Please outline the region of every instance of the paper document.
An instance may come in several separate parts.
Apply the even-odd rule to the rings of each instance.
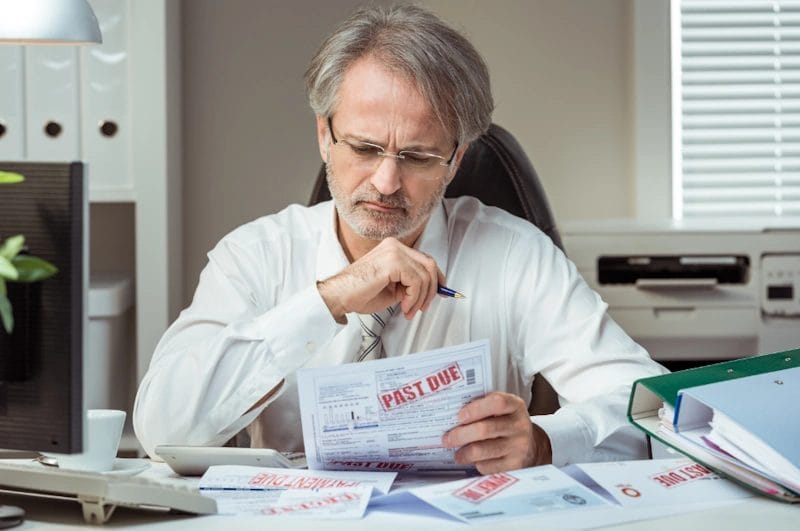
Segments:
[[[393,486],[391,493],[384,496],[374,495],[369,505],[369,511],[391,510],[442,518],[449,517],[472,523],[506,520],[524,517],[534,526],[573,529],[588,529],[700,510],[732,504],[753,496],[750,492],[718,476],[706,468],[684,458],[675,459],[598,463],[571,465],[560,470],[548,465],[486,476],[478,476],[448,481],[446,475],[439,474],[426,478],[434,485],[424,485],[425,476],[414,476],[411,482],[401,475]]]
[[[275,516],[284,515],[320,518],[353,519],[362,518],[370,499],[372,491],[371,487],[363,485],[346,489],[338,489],[326,488],[314,490],[298,490],[292,489],[252,491],[228,490],[201,490],[202,495],[215,499],[219,514],[240,515],[254,515]]]
[[[457,413],[465,404],[488,393],[492,382],[488,341],[484,340],[418,354],[331,367],[298,370],[297,377],[300,409],[307,462],[310,469],[366,470],[393,470],[400,471],[450,469],[463,468],[454,462],[454,450],[442,448],[441,439],[445,432],[457,424]]]
[[[408,492],[417,498],[451,516],[465,522],[496,522],[524,517],[543,517],[570,511],[570,518],[577,512],[609,506],[608,502],[551,465],[537,467],[471,478],[424,487],[413,488]]]
[[[796,444],[800,436],[800,423],[787,421],[787,411],[800,401],[800,366],[787,369],[684,389],[679,392],[675,408],[674,425],[675,431],[692,442],[714,453],[722,459],[754,471],[795,491],[800,493],[800,445]]]
[[[766,495],[779,499],[796,503],[800,500],[793,492],[787,489],[775,480],[755,471],[734,459],[715,449],[705,444],[699,436],[694,441],[689,438],[694,435],[689,432],[682,434],[675,433],[674,430],[661,427],[658,433],[659,440],[703,464]]]
[[[564,472],[601,495],[606,496],[625,507],[670,507],[670,512],[674,513],[687,504],[701,501],[705,503],[743,499],[753,497],[753,493],[718,475],[704,466],[685,458],[670,459],[590,463],[574,465],[565,468]]]
[[[328,471],[316,472],[305,470],[243,466],[211,466],[200,480],[199,486],[201,494],[216,499],[219,514],[253,514],[311,516],[319,518],[358,518],[362,517],[373,492],[388,493],[396,474],[392,472],[342,472]]]

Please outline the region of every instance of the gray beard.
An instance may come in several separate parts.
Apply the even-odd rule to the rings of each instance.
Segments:
[[[355,233],[366,239],[378,241],[391,237],[400,239],[412,233],[427,221],[431,212],[442,200],[446,187],[446,183],[443,179],[440,189],[430,196],[429,200],[414,212],[410,201],[401,190],[389,196],[378,193],[368,181],[358,189],[349,198],[338,185],[331,169],[330,164],[326,164],[326,172],[327,182],[339,216]],[[402,209],[402,214],[378,212],[368,210],[359,203],[366,200],[379,202],[393,207]]]

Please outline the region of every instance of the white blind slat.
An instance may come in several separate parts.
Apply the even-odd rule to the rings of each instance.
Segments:
[[[686,217],[690,217],[694,218],[711,216],[716,217],[728,216],[740,218],[743,216],[762,217],[796,216],[800,215],[800,202],[733,202],[727,203],[713,202],[689,203],[684,208]]]
[[[710,28],[724,26],[742,27],[765,26],[771,26],[777,21],[783,26],[793,26],[800,25],[800,13],[792,12],[775,13],[769,8],[742,12],[733,10],[713,12],[700,11],[692,13],[684,13],[681,17],[682,28],[695,28],[699,27]]]
[[[684,84],[683,90],[684,98],[688,100],[701,99],[717,99],[782,98],[800,98],[800,84],[786,82],[755,85],[737,84],[688,85]]]
[[[794,127],[783,128],[779,127],[741,127],[715,128],[706,127],[693,129],[683,129],[683,144],[700,143],[715,143],[760,142],[767,142],[779,140],[783,142],[795,142],[800,140],[800,128]],[[777,148],[781,145],[776,143]]]
[[[711,159],[700,160],[694,159],[688,159],[684,160],[683,167],[684,174],[696,172],[746,172],[750,171],[759,172],[784,172],[795,171],[800,172],[800,157],[749,157],[745,158]]]
[[[766,1],[762,0],[684,0],[682,3],[682,9],[687,12],[704,11],[702,12],[727,11],[734,9],[739,12],[759,10],[764,10]],[[784,0],[780,2],[780,6],[783,11],[792,10],[800,10],[800,0]],[[770,9],[773,2],[769,2],[768,6]]]
[[[734,160],[742,158],[779,158],[784,156],[795,157],[800,156],[800,145],[795,144],[782,147],[777,147],[773,144],[754,144],[704,144],[685,146],[682,151],[685,161],[696,160]]]
[[[741,186],[770,186],[777,183],[793,186],[800,185],[800,174],[781,174],[777,175],[771,172],[743,172],[741,173],[703,173],[689,174],[684,177],[684,190],[689,188],[714,187],[727,188]]]
[[[780,41],[796,40],[800,38],[800,27],[785,27],[781,26],[777,31],[774,25],[769,25],[750,27],[716,27],[684,28],[682,35],[684,42],[703,42],[726,41],[730,42],[753,41],[768,41],[780,37]]]
[[[712,86],[718,84],[749,85],[780,84],[785,83],[800,84],[800,67],[796,69],[776,71],[774,69],[752,70],[721,70],[715,71],[711,70],[688,72],[684,72],[683,81],[684,86],[698,85],[703,86]]]
[[[688,203],[692,202],[715,201],[745,201],[752,200],[757,202],[780,201],[785,200],[792,201],[796,201],[800,200],[800,188],[794,187],[787,187],[779,191],[775,191],[773,187],[735,187],[719,189],[700,188],[698,189],[687,189],[684,194],[685,199]]]
[[[716,42],[698,43],[684,42],[682,51],[683,57],[698,56],[725,56],[748,55],[767,55],[771,54],[777,56],[782,54],[795,55],[800,54],[800,42],[777,42],[770,40],[766,42],[745,41],[720,43]]]
[[[746,113],[771,112],[778,116],[785,112],[796,112],[800,111],[800,99],[792,100],[788,99],[766,98],[758,99],[734,100],[698,100],[694,101],[690,100],[683,102],[683,114],[690,114],[719,113],[727,113],[731,112]]]
[[[800,113],[784,112],[777,116],[773,113],[718,114],[686,114],[682,116],[684,133],[699,128],[735,128],[739,127],[756,128],[765,128],[780,127],[784,130],[800,126]]]
[[[783,55],[777,58],[772,53],[764,55],[736,56],[698,56],[681,58],[681,67],[684,72],[723,70],[734,70],[745,71],[750,70],[783,71],[789,69],[797,69],[800,65],[800,56],[789,56]]]

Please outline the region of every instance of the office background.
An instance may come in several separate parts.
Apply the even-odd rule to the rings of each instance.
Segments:
[[[358,0],[225,0],[90,0],[105,30],[103,47],[5,47],[0,50],[0,70],[7,72],[7,82],[0,87],[0,121],[11,120],[0,142],[0,160],[87,160],[89,171],[91,274],[112,273],[115,290],[105,290],[113,311],[91,301],[101,290],[90,290],[90,323],[128,330],[116,335],[117,347],[90,340],[99,352],[121,362],[131,381],[113,387],[120,403],[129,405],[163,331],[190,300],[209,251],[224,235],[245,222],[307,200],[320,164],[311,110],[307,107],[301,76],[323,38],[358,4]],[[700,225],[659,227],[669,217],[671,152],[669,53],[669,2],[663,0],[422,0],[426,5],[467,35],[485,57],[492,75],[496,105],[495,119],[519,138],[538,170],[571,257],[586,280],[608,303],[611,316],[658,359],[693,363],[785,349],[799,344],[800,301],[766,293],[800,292],[800,260],[798,219],[786,219],[784,230],[766,231],[741,215],[728,219],[742,226],[700,220]],[[720,255],[740,265],[740,281],[710,289],[721,273],[709,264],[701,287],[676,275],[665,286],[638,286],[640,278],[601,286],[598,257],[609,254],[635,256],[669,255],[677,263],[685,255]],[[63,122],[65,135],[49,134],[49,121]],[[630,217],[648,218],[615,225],[603,221]],[[119,125],[119,134],[106,134],[104,124]]]
[[[183,0],[182,5],[183,219],[184,300],[188,303],[206,259],[205,254],[225,234],[245,221],[280,210],[289,203],[306,203],[320,163],[311,114],[305,98],[301,75],[323,38],[360,2],[348,0],[296,0],[291,2],[268,0]],[[536,166],[558,220],[633,216],[635,209],[633,110],[634,106],[632,48],[634,0],[429,0],[421,2],[466,34],[486,59],[491,73],[496,105],[494,119],[517,136]]]

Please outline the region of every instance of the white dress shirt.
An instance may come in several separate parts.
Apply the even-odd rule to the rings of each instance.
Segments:
[[[300,367],[332,366],[353,360],[361,340],[357,316],[349,314],[346,326],[335,322],[315,285],[349,265],[336,235],[334,203],[328,201],[309,208],[296,205],[244,225],[223,238],[210,253],[191,304],[168,329],[158,345],[136,396],[133,427],[149,455],[157,444],[220,445],[247,426],[253,446],[265,446],[283,450],[301,450],[303,445],[294,372]],[[466,300],[436,297],[427,311],[407,320],[399,313],[388,322],[381,337],[389,358],[485,338],[490,340],[494,389],[514,393],[529,402],[534,374],[546,378],[558,393],[561,407],[555,414],[531,417],[551,439],[554,464],[644,456],[644,440],[626,421],[626,405],[633,380],[665,372],[606,313],[607,305],[586,285],[574,266],[546,235],[528,222],[468,197],[446,200],[436,208],[415,247],[433,257],[446,276],[448,286],[466,295]],[[268,391],[285,379],[281,394],[255,410],[249,411]]]

